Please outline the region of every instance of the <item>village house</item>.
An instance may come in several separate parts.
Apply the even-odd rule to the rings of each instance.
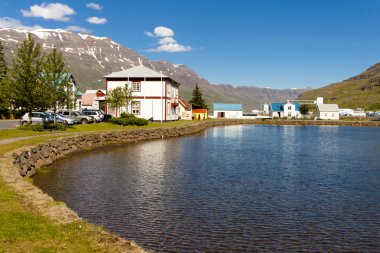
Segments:
[[[208,110],[206,109],[192,109],[192,118],[195,120],[204,120],[208,118]]]
[[[179,118],[183,120],[192,120],[192,113],[191,106],[185,99],[180,96],[179,95],[179,100],[178,98],[179,104]]]
[[[96,90],[86,90],[86,92],[82,95],[80,103],[81,107],[81,109],[86,109],[105,110],[106,96],[106,90],[103,90],[100,89]]]
[[[243,109],[242,104],[230,104],[214,103],[213,106],[214,111],[213,116],[215,118],[228,118],[232,119],[233,118],[242,118],[243,116]]]
[[[133,99],[131,104],[127,107],[122,107],[120,112],[126,112],[131,113],[141,118],[150,119],[157,121],[171,121],[179,119],[179,93],[178,89],[180,84],[168,76],[142,65],[141,65],[121,71],[112,73],[104,77],[106,80],[106,90],[107,92],[117,87],[123,87],[127,84],[132,90],[132,95]],[[106,113],[115,115],[114,109],[107,104],[106,107]]]
[[[316,117],[316,118],[330,120],[339,120],[339,108],[337,104],[317,104]]]
[[[67,92],[69,96],[70,100],[69,104],[66,103],[62,105],[61,106],[60,104],[58,109],[68,109],[72,110],[73,109],[75,110],[80,109],[80,100],[78,100],[78,93],[80,93],[80,90],[79,92],[78,87],[73,75],[71,73],[67,73],[69,74],[65,75],[65,78],[68,77],[68,86],[65,86],[64,88],[65,92]]]
[[[301,116],[300,109],[300,103],[292,103],[288,101],[285,103],[270,103],[269,106],[269,114],[272,118],[291,117],[295,117],[297,118]]]

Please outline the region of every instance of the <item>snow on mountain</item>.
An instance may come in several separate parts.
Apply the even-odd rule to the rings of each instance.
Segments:
[[[258,105],[263,97],[267,98],[269,96],[276,100],[291,99],[295,98],[304,91],[303,89],[271,90],[253,87],[246,87],[242,88],[238,86],[234,88],[230,85],[213,85],[183,64],[175,64],[165,61],[151,61],[142,55],[130,49],[115,42],[111,38],[105,37],[99,37],[88,34],[78,34],[67,30],[59,29],[40,29],[31,31],[22,29],[0,28],[0,39],[4,46],[5,58],[9,64],[13,55],[17,50],[17,45],[26,38],[29,32],[33,35],[37,43],[39,43],[44,51],[50,51],[53,47],[61,50],[67,63],[79,86],[83,90],[97,88],[104,88],[105,84],[103,77],[111,72],[118,71],[142,64],[146,66],[162,72],[181,83],[180,91],[182,96],[189,99],[196,83],[200,86],[206,98],[210,104],[214,102],[243,103],[249,106]]]

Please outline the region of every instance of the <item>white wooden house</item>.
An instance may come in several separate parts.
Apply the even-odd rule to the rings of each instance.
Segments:
[[[288,101],[285,103],[270,103],[269,108],[269,115],[274,118],[289,117],[297,117],[297,118],[301,116],[300,111],[300,104],[298,103],[292,103]]]
[[[334,120],[339,120],[339,108],[337,104],[317,104],[316,117],[317,118],[321,119]]]
[[[183,120],[192,120],[192,109],[190,104],[183,98],[179,96],[179,118]]]
[[[242,118],[243,116],[243,109],[242,104],[230,104],[214,103],[213,106],[213,111],[214,109],[213,116],[215,118]]]
[[[134,114],[138,117],[148,119],[152,119],[155,121],[167,121],[178,120],[179,112],[179,94],[178,89],[180,84],[168,76],[142,65],[141,65],[118,72],[114,72],[106,76],[105,75],[107,92],[117,87],[124,87],[126,83],[132,90],[133,101],[128,108],[125,107],[121,108],[121,112],[126,112]],[[108,105],[106,105],[106,113],[115,115],[114,110]]]

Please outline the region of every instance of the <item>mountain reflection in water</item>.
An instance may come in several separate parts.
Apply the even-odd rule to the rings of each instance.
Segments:
[[[277,126],[229,126],[211,128],[201,134],[178,138],[143,142],[82,153],[54,163],[50,172],[36,176],[33,182],[56,199],[64,201],[81,216],[145,247],[160,252],[237,252],[278,251],[379,252],[380,246],[380,128]]]

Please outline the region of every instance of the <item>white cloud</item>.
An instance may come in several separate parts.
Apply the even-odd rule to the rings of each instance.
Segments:
[[[21,14],[22,13],[24,17],[40,17],[46,19],[50,19],[60,21],[69,21],[71,15],[75,14],[75,12],[72,8],[67,5],[59,3],[53,3],[45,4],[47,3],[43,3],[40,5],[34,5],[30,7],[30,10],[21,10]]]
[[[177,43],[177,42],[174,38],[170,37],[162,37],[164,38],[160,38],[158,42],[161,46],[162,45],[172,43]]]
[[[171,29],[166,27],[160,26],[154,29],[153,33],[151,32],[145,32],[146,35],[150,37],[173,37],[174,35],[174,31]]]
[[[153,32],[143,32],[149,37],[153,37],[158,38],[157,44],[159,45],[155,48],[148,49],[149,52],[165,52],[172,53],[183,52],[187,52],[192,50],[191,46],[182,45],[177,42],[173,37],[175,32],[171,29],[166,27],[160,26],[155,28]]]
[[[95,3],[94,3],[90,2],[92,3],[87,3],[86,6],[88,8],[96,10],[100,10],[98,11],[102,10],[103,7],[99,4]]]
[[[107,20],[106,18],[93,17],[89,17],[88,19],[87,17],[87,22],[94,24],[104,24],[108,21]]]
[[[75,32],[84,33],[91,33],[93,32],[89,29],[83,27],[77,26],[69,26],[65,29]]]
[[[191,51],[193,47],[181,45],[177,43],[168,43],[170,44],[166,44],[158,46],[157,48],[147,50],[150,52],[166,52],[170,53],[183,52]]]
[[[33,26],[32,27],[23,25],[21,21],[8,17],[2,17],[4,18],[0,18],[0,28],[17,28],[21,29],[32,30],[41,29],[42,27],[37,25]]]

